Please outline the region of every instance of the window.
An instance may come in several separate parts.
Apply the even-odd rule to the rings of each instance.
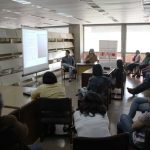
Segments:
[[[120,52],[121,50],[121,26],[85,26],[84,29],[84,50],[85,52],[89,51],[90,48],[92,48],[96,51],[94,52],[99,52],[99,40],[116,40],[118,41],[118,45],[117,52]]]
[[[127,39],[126,52],[135,52],[137,49],[141,51],[139,52],[146,53],[144,52],[149,52],[150,50],[150,25],[127,25]]]
[[[51,32],[64,33],[69,33],[69,27],[54,27],[50,28],[45,28],[49,31],[47,32]]]

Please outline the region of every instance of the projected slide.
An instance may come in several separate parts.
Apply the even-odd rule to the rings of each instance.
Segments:
[[[33,73],[48,69],[48,42],[47,31],[45,30],[33,29],[27,28],[23,28],[22,31],[22,35],[23,53],[23,73],[24,75]]]

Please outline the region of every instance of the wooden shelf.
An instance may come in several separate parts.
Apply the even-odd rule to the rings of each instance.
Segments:
[[[19,83],[21,81],[22,75],[22,69],[23,64],[22,55],[22,36],[21,29],[0,29],[0,85],[4,85],[13,84],[17,82]],[[65,50],[68,49],[72,51],[74,50],[74,39],[72,34],[68,33],[60,33],[48,32],[48,42],[49,62],[49,66],[51,71],[53,71],[61,68],[61,60],[65,55]],[[8,82],[7,83],[7,78],[9,78]],[[17,69],[20,68],[21,68],[21,69]]]

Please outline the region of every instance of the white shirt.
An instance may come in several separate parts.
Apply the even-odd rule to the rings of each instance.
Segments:
[[[97,113],[94,117],[90,116],[85,116],[85,115],[80,113],[80,111],[76,111],[74,114],[74,120],[75,128],[77,132],[77,135],[81,137],[103,137],[110,136],[109,127],[109,121],[106,113],[104,117],[102,115],[98,114]]]

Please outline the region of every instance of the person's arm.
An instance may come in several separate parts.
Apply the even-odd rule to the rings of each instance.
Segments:
[[[135,121],[132,125],[133,130],[137,130],[143,128],[141,127],[145,127],[144,126],[143,122],[139,119]]]
[[[88,62],[90,59],[89,53],[85,58],[85,62]]]
[[[73,56],[71,56],[72,58],[72,64],[75,68],[75,60]]]
[[[139,63],[140,61],[140,55],[137,55],[135,59],[135,63]]]
[[[95,59],[94,57],[96,63],[97,60],[98,61],[97,55],[95,53],[94,55]]]
[[[34,100],[40,97],[40,93],[39,89],[37,89],[31,93],[31,99]]]
[[[65,59],[64,61],[65,58],[63,56],[61,63],[65,63]]]
[[[150,112],[146,112],[144,113],[140,116],[138,117],[137,121],[136,121],[132,124],[132,128],[135,130],[141,129],[142,128],[146,126],[150,126]]]

